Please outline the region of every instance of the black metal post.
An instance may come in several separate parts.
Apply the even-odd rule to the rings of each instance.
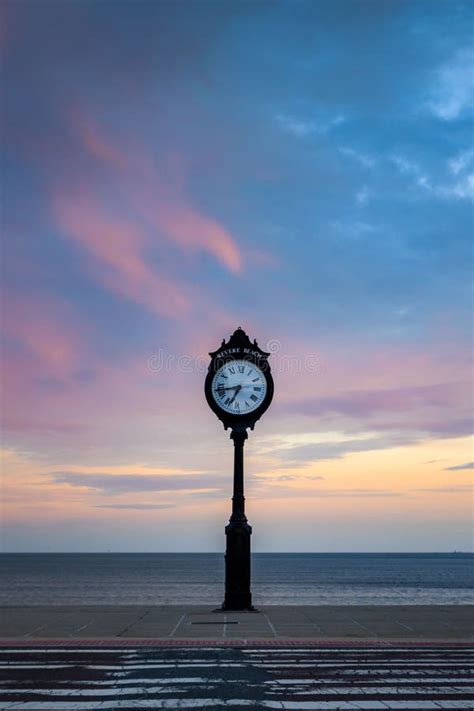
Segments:
[[[232,430],[231,437],[234,443],[234,474],[232,508],[232,514],[228,524],[225,529],[226,537],[225,572],[225,598],[222,609],[227,610],[253,610],[250,588],[250,538],[252,531],[245,514],[244,477],[243,459],[244,455],[244,443],[248,436],[245,428]]]

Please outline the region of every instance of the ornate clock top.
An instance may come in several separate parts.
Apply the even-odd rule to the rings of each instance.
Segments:
[[[267,358],[271,354],[259,348],[256,338],[253,342],[253,344],[245,332],[240,325],[230,337],[227,342],[223,338],[220,348],[214,352],[210,352],[209,355],[213,358],[224,354],[221,352],[234,348],[238,349],[246,353],[250,354],[250,350],[252,355],[262,358]]]

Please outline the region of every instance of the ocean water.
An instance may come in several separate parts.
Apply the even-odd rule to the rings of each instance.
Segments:
[[[224,585],[224,559],[222,554],[138,554],[0,554],[0,605],[118,604],[201,604],[220,605],[223,599]],[[474,554],[463,553],[441,554],[272,554],[258,553],[252,555],[252,590],[254,604],[300,605],[335,604],[462,604],[474,602]]]

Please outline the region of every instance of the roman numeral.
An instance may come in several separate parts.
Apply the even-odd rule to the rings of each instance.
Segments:
[[[255,401],[259,400],[258,399],[253,393],[250,397],[251,400]]]
[[[258,382],[260,379],[258,377],[254,379],[253,378],[252,382]]]
[[[230,397],[226,399],[224,403],[224,405],[229,405],[231,403],[231,399]]]
[[[249,375],[254,371],[252,370],[254,369],[250,368],[247,374],[248,375]]]
[[[262,388],[260,387],[254,387],[254,391],[261,391]]]
[[[244,373],[244,366],[238,366],[238,369],[239,373]]]
[[[235,374],[235,368],[230,366],[229,365],[228,369],[230,373]]]
[[[245,401],[245,406],[248,407],[249,407],[249,405],[248,401]]]
[[[240,411],[240,406],[238,402],[236,400],[234,404],[235,410]]]

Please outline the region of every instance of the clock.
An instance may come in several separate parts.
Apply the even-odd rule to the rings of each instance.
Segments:
[[[268,360],[269,354],[260,349],[256,341],[252,343],[245,332],[239,327],[230,338],[228,342],[223,341],[219,350],[210,353],[211,359],[205,385],[205,392],[208,404],[223,423],[225,428],[253,428],[255,423],[270,405],[273,395],[273,381]]]
[[[239,326],[227,342],[223,340],[219,349],[209,354],[211,358],[205,382],[205,396],[210,407],[222,422],[225,429],[231,428],[231,438],[234,444],[234,475],[231,518],[225,529],[226,537],[225,570],[225,598],[221,610],[254,610],[250,588],[251,567],[250,562],[250,540],[252,529],[245,514],[244,479],[244,442],[248,438],[247,427],[253,430],[256,422],[268,408],[273,398],[274,387],[268,358],[270,354],[260,349],[256,341],[251,342],[246,333]]]
[[[228,413],[237,414],[249,414],[258,408],[264,400],[267,390],[267,382],[264,374],[258,366],[246,360],[238,359],[223,364],[213,377],[212,392],[214,399],[218,406]]]

